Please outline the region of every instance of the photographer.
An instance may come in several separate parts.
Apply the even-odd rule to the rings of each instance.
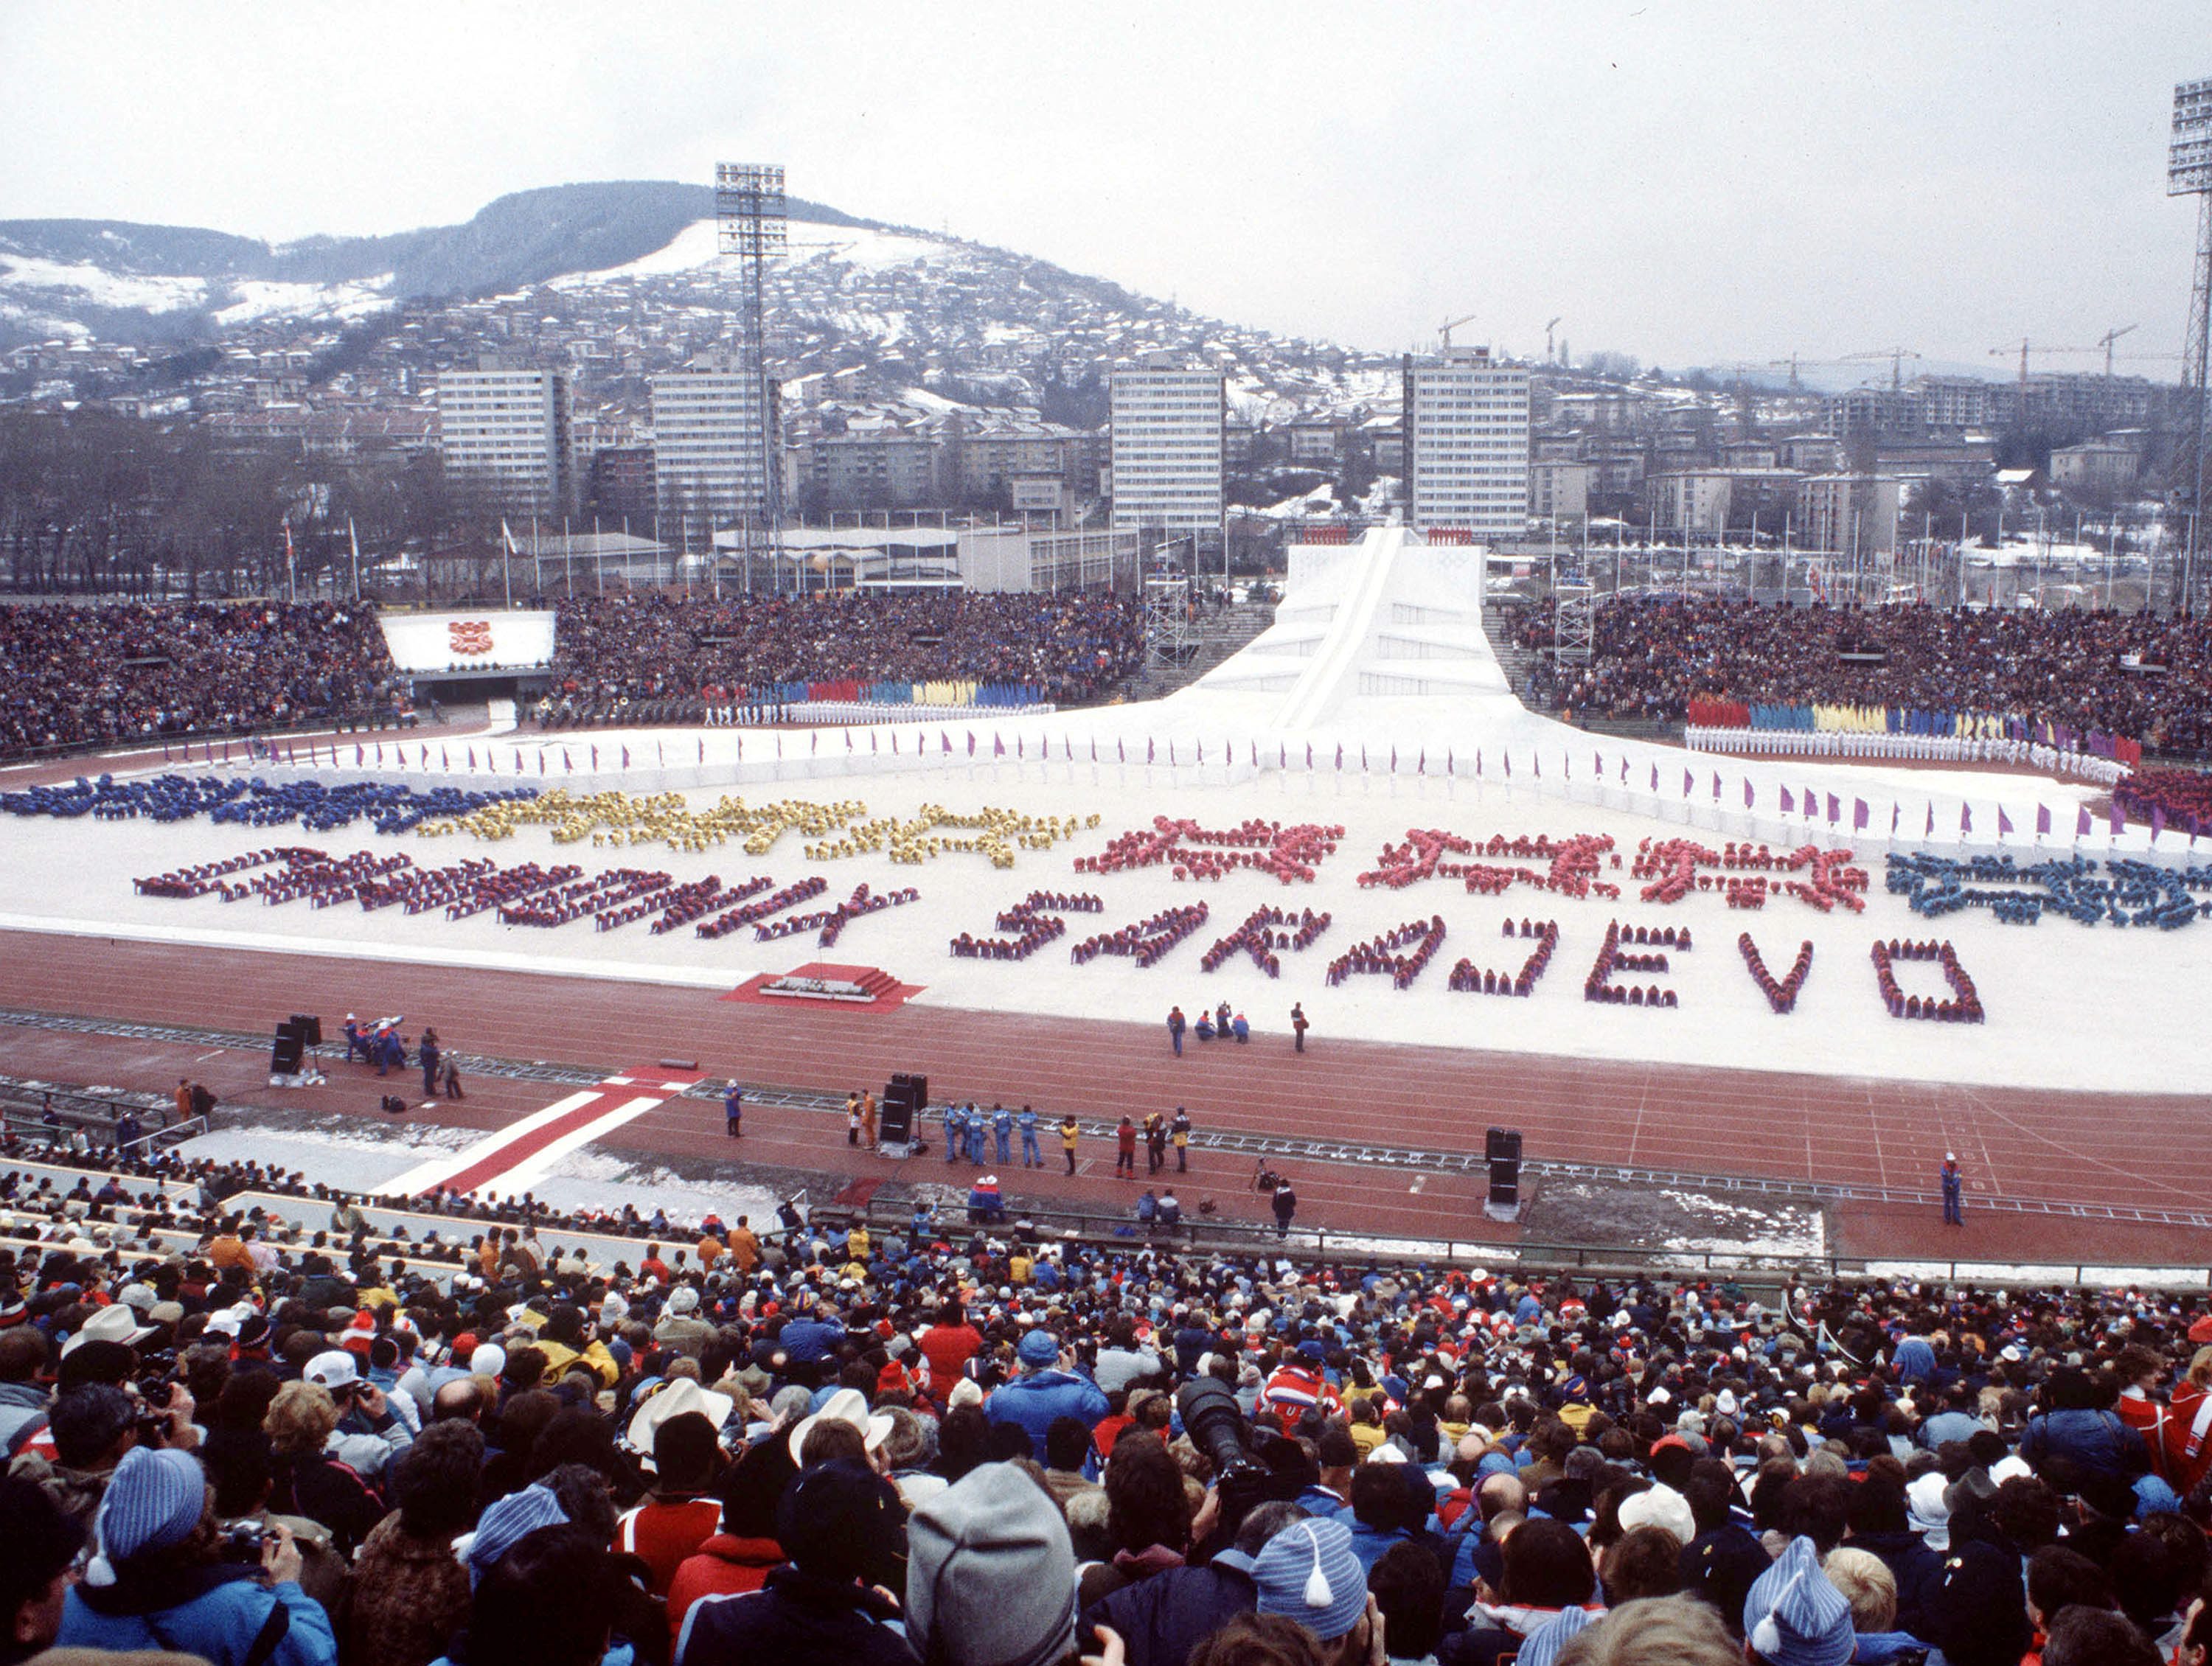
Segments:
[[[98,1524],[96,1554],[82,1582],[68,1592],[58,1641],[61,1646],[114,1651],[158,1650],[194,1654],[217,1666],[335,1666],[337,1645],[326,1614],[297,1584],[301,1560],[289,1530],[278,1527],[258,1567],[224,1562],[212,1495],[198,1463],[188,1451],[141,1449],[128,1451],[116,1469]]]
[[[270,1500],[279,1511],[307,1516],[327,1527],[341,1554],[349,1557],[387,1512],[383,1499],[374,1487],[329,1448],[340,1414],[331,1395],[318,1383],[301,1382],[284,1384],[270,1404],[262,1425],[274,1454],[275,1483]]]

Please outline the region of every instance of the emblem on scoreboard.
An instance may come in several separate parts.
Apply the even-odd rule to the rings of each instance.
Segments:
[[[448,621],[449,647],[453,652],[465,657],[490,654],[493,646],[491,627],[488,621]]]

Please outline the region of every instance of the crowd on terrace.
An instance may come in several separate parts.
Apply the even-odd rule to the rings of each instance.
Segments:
[[[1536,704],[1615,718],[1680,721],[1693,698],[1714,695],[1756,706],[1793,704],[1889,707],[1905,711],[1997,714],[2133,738],[2154,749],[2212,757],[2212,625],[2201,619],[2086,609],[2053,611],[1950,610],[1919,604],[1857,609],[1755,604],[1739,598],[1626,597],[1601,603],[1595,616],[1594,658],[1585,666],[1539,662],[1528,692]],[[1509,612],[1512,639],[1530,651],[1551,645],[1554,625],[1549,602]]]
[[[372,611],[344,603],[258,602],[0,606],[0,756],[33,748],[238,731],[338,716],[358,718],[374,706],[390,707],[394,669]]]
[[[544,1253],[544,1232],[473,1222],[480,1240],[458,1265],[418,1261],[337,1197],[318,1238],[234,1212],[240,1186],[307,1192],[299,1176],[176,1168],[199,1186],[156,1207],[147,1175],[88,1172],[66,1191],[0,1178],[15,1222],[0,1265],[1,1651],[171,1648],[225,1666],[716,1666],[797,1659],[1014,1666],[1090,1659],[1228,1666],[1419,1661],[1583,1666],[1882,1664],[2203,1666],[2212,1494],[2212,1306],[2202,1295],[1790,1281],[1763,1299],[1731,1282],[1661,1273],[1612,1281],[1040,1241],[1018,1224],[987,1235],[917,1218],[897,1233],[703,1221],[597,1262]],[[190,1235],[180,1247],[137,1249],[156,1223]]]
[[[1030,685],[1060,705],[1093,700],[1139,668],[1143,649],[1141,609],[1133,598],[1095,591],[1052,594],[753,594],[718,600],[650,595],[563,598],[556,601],[556,684],[574,700],[743,699],[748,690],[801,683],[956,681]]]

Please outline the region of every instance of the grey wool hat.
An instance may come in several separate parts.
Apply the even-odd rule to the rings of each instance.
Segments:
[[[1076,1615],[1076,1568],[1069,1535],[1060,1511],[1043,1489],[1011,1463],[984,1463],[923,1505],[908,1522],[908,1556],[905,1608],[909,1640],[921,1657],[954,1666],[1051,1666],[1073,1651]]]

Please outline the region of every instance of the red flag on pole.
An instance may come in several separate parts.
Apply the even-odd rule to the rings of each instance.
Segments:
[[[1870,808],[1863,798],[1858,798],[1854,801],[1853,828],[1854,832],[1865,830],[1869,827],[1870,817]]]
[[[1794,797],[1785,785],[1778,789],[1779,805],[1782,813],[1785,815],[1793,814],[1796,807]]]
[[[1832,826],[1840,821],[1841,810],[1840,803],[1838,795],[1830,792],[1826,800],[1827,819]]]
[[[2014,831],[2014,826],[2004,807],[2001,803],[1998,808],[1998,833],[2001,837]]]

